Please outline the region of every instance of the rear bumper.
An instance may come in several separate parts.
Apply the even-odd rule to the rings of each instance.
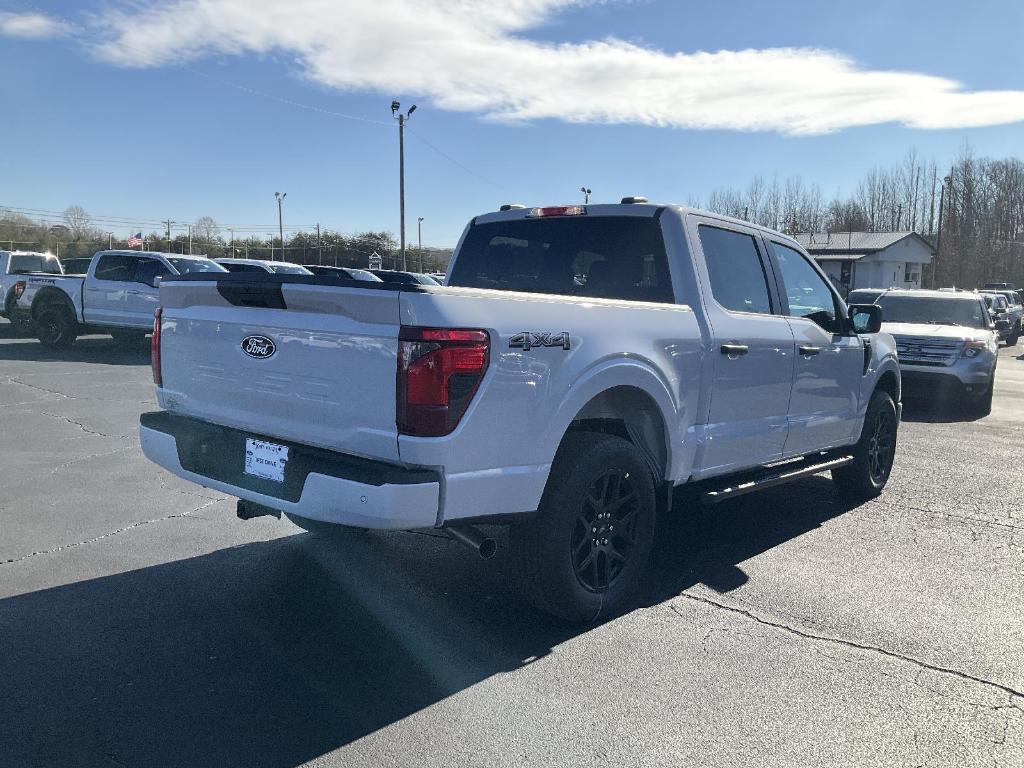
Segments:
[[[203,486],[298,516],[330,523],[380,529],[401,529],[435,527],[439,518],[440,476],[432,470],[414,469],[315,448],[216,425],[163,411],[142,414],[140,421],[140,438],[144,454],[152,461],[178,476]],[[243,472],[245,437],[263,438],[288,446],[290,451],[283,484],[247,475]]]

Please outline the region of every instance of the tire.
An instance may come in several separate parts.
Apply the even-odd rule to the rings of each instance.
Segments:
[[[325,522],[290,514],[285,512],[284,515],[287,519],[297,526],[308,532],[320,537],[335,537],[355,533],[366,533],[369,529],[353,526],[349,526]]]
[[[146,341],[146,332],[142,331],[120,330],[112,330],[110,333],[115,343],[122,347],[133,348],[139,348],[143,347]]]
[[[839,493],[850,500],[864,501],[877,497],[885,487],[891,472],[896,449],[898,426],[895,406],[890,395],[882,390],[876,390],[872,395],[866,414],[860,438],[853,450],[854,461],[847,466],[832,470],[832,479]]]
[[[569,435],[559,449],[536,516],[511,528],[510,536],[512,574],[524,597],[541,610],[572,622],[592,622],[615,613],[629,602],[648,566],[653,544],[656,519],[655,479],[641,452],[631,443],[617,436],[583,432]]]
[[[78,334],[78,325],[74,318],[65,307],[58,305],[42,308],[34,323],[37,338],[43,346],[53,349],[67,349],[73,344]]]
[[[1017,345],[1020,335],[1020,331],[1018,331],[1007,337],[1006,341],[1007,347],[1012,347]]]

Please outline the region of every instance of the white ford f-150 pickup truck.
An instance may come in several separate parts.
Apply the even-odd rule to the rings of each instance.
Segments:
[[[495,548],[477,524],[509,523],[512,568],[525,595],[540,608],[572,620],[594,620],[624,606],[650,559],[657,515],[669,511],[672,487],[693,483],[708,503],[829,469],[840,492],[862,499],[881,493],[892,467],[900,414],[900,378],[893,339],[880,331],[880,307],[847,307],[818,267],[795,242],[781,234],[709,213],[627,197],[622,204],[532,208],[511,206],[472,219],[455,250],[445,286],[406,285],[284,275],[187,275],[163,280],[153,342],[153,368],[161,410],[141,416],[141,445],[147,457],[180,477],[239,497],[238,517],[283,513],[303,528],[441,529],[486,555]]]
[[[125,251],[101,251],[95,254],[85,275],[30,275],[16,285],[17,300],[14,309],[14,319],[31,324],[41,344],[53,348],[67,348],[83,333],[109,333],[117,340],[127,343],[139,343],[152,328],[154,311],[158,305],[158,281],[165,277],[197,272],[226,273],[225,269],[206,257],[129,250]]]
[[[52,254],[27,251],[0,251],[0,294],[3,298],[3,303],[0,307],[0,315],[12,321],[20,331],[28,327],[24,322],[18,323],[14,310],[19,295],[24,286],[25,275],[35,274],[52,275],[64,275],[60,261]],[[22,287],[16,290],[16,286],[21,281]]]

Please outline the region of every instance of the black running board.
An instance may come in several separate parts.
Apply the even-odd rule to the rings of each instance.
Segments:
[[[820,456],[767,469],[756,475],[750,475],[732,479],[735,484],[706,492],[701,497],[701,501],[706,504],[714,504],[750,493],[848,465],[853,461],[853,455],[844,455],[824,460]]]

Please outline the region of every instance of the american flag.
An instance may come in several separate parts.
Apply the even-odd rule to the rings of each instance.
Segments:
[[[129,237],[127,242],[129,249],[137,246],[141,248],[143,244],[142,234],[141,231],[136,234]]]

